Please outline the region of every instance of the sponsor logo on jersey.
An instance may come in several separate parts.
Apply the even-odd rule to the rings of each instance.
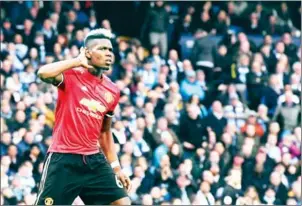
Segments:
[[[109,92],[105,92],[105,93],[104,97],[107,103],[111,103],[113,100],[113,95]]]
[[[105,111],[106,109],[106,107],[101,104],[101,103],[97,101],[92,99],[90,100],[91,99],[82,98],[80,102],[80,104],[81,104],[87,107],[90,111],[95,112],[101,112],[101,113]]]

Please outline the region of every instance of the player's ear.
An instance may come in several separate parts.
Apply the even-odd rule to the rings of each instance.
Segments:
[[[85,48],[85,55],[87,59],[91,59],[91,52],[86,46]]]

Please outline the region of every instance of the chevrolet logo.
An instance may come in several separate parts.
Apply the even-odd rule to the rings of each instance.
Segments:
[[[105,106],[104,106],[99,102],[95,100],[91,100],[84,98],[82,100],[81,98],[80,104],[81,104],[87,107],[90,111],[95,112],[104,112],[106,110]]]

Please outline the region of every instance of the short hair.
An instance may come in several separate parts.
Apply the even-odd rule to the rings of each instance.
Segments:
[[[84,40],[84,45],[86,46],[89,41],[95,39],[106,39],[111,40],[113,38],[113,34],[109,30],[102,28],[99,29],[91,30],[86,36]]]

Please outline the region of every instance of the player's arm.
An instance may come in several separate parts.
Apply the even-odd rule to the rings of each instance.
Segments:
[[[112,117],[106,114],[103,121],[103,125],[99,141],[100,146],[107,160],[110,164],[113,169],[126,189],[129,191],[131,184],[130,179],[122,173],[121,167],[119,163],[118,157],[116,151],[111,129]]]
[[[38,75],[41,79],[43,81],[51,84],[56,85],[60,84],[63,80],[63,76],[62,73],[67,70],[72,68],[77,67],[81,65],[79,59],[75,58],[75,59],[66,60],[48,64],[41,67],[38,71]]]
[[[90,68],[91,67],[88,63],[88,61],[85,54],[86,50],[87,49],[81,48],[81,50],[79,56],[75,58],[69,60],[65,60],[47,64],[41,67],[38,71],[38,75],[41,79],[43,81],[47,83],[50,83],[54,85],[58,85],[59,84],[63,81],[63,77],[62,73],[67,70],[76,67],[82,66],[86,68]]]

